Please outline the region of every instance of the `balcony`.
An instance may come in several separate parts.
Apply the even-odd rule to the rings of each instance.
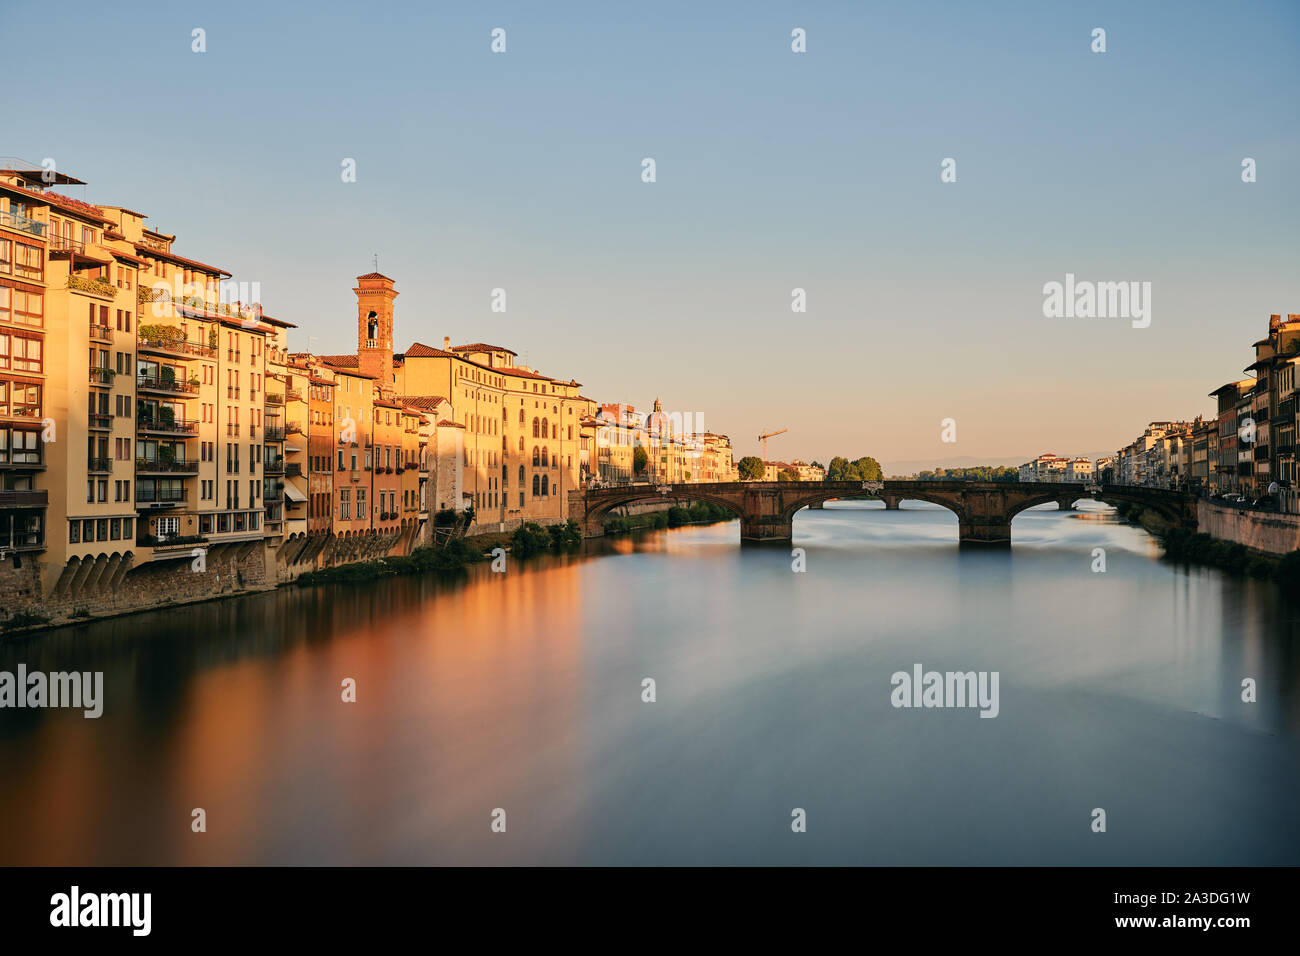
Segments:
[[[48,236],[49,244],[49,251],[52,256],[57,253],[70,253],[85,255],[85,243],[79,240],[52,233]]]
[[[284,396],[276,393],[267,392],[265,395],[265,405],[283,406],[284,402]]]
[[[197,474],[199,467],[199,462],[195,460],[158,458],[148,457],[136,457],[135,466],[137,474],[166,473]]]
[[[285,399],[291,402],[302,401],[302,394],[299,390],[293,389],[287,389],[285,395]]]
[[[148,375],[142,374],[137,377],[136,384],[138,390],[163,392],[173,394],[196,394],[200,385],[197,380],[188,381],[164,374],[158,375]]]
[[[94,430],[108,430],[112,428],[113,415],[105,413],[88,413],[88,428]]]
[[[177,356],[193,355],[211,358],[215,356],[216,348],[197,342],[191,342],[178,336],[151,334],[142,334],[137,336],[137,350],[144,353]]]
[[[19,508],[43,508],[48,506],[48,490],[9,490],[0,492],[0,509]]]
[[[197,436],[200,423],[196,420],[160,418],[156,420],[150,417],[142,416],[137,419],[137,429],[141,432],[184,436],[186,437]]]
[[[93,295],[107,299],[115,299],[117,294],[117,289],[110,281],[99,279],[89,279],[74,274],[68,276],[67,285],[68,289]]]
[[[298,423],[290,423],[286,425],[285,430],[286,434],[303,434],[303,426]]]
[[[300,463],[293,462],[295,463],[286,463],[284,473],[287,477],[300,477],[302,474],[302,468]]]
[[[35,237],[44,237],[47,224],[17,213],[0,211],[0,225],[17,231],[26,233]]]
[[[111,326],[92,321],[89,326],[89,336],[91,340],[111,344],[113,341],[113,330]]]
[[[283,475],[285,472],[285,463],[283,459],[273,460],[267,459],[264,464],[264,474],[269,475]]]
[[[266,426],[264,430],[264,440],[276,442],[285,440],[285,429],[280,426]]]
[[[112,471],[112,459],[106,458],[89,458],[87,468],[88,472],[95,473],[107,473]]]
[[[92,367],[89,371],[89,384],[95,385],[112,386],[116,373],[113,369]]]
[[[188,489],[155,489],[151,491],[145,491],[137,487],[135,502],[138,509],[167,508],[181,506],[187,501]]]

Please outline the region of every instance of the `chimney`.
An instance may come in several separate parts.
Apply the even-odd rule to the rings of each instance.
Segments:
[[[450,344],[450,340],[449,336],[444,336],[444,342],[443,351],[450,351],[451,348]]]

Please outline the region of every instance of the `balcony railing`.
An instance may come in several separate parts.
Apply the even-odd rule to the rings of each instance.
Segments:
[[[199,467],[199,462],[195,460],[154,458],[150,457],[137,457],[135,463],[137,472],[146,473],[152,472],[163,473],[180,473],[197,474]]]
[[[265,404],[270,405],[282,406],[284,403],[284,399],[283,395],[269,392],[265,393]]]
[[[300,463],[294,462],[292,463],[286,463],[284,473],[287,477],[299,477],[302,473],[302,467]]]
[[[140,335],[137,339],[137,348],[143,351],[179,355],[196,355],[206,357],[214,357],[217,351],[214,347],[172,336]]]
[[[273,426],[267,426],[264,430],[264,440],[269,441],[283,441],[285,436],[285,431],[283,427]]]
[[[285,428],[286,434],[303,434],[303,426],[298,423],[288,423]]]
[[[89,371],[89,383],[95,385],[102,385],[111,386],[114,381],[116,373],[113,369],[93,367]]]
[[[137,417],[137,430],[171,434],[192,435],[197,435],[199,424],[198,420],[176,419],[169,420],[161,419],[155,419],[145,416]]]
[[[179,394],[190,394],[197,393],[199,386],[197,381],[193,382],[173,377],[169,378],[165,375],[152,375],[142,374],[137,377],[137,388],[169,392]]]
[[[49,246],[51,253],[60,252],[72,252],[80,254],[85,254],[85,243],[79,240],[59,235],[55,233],[51,233],[48,237],[49,241]]]
[[[43,508],[48,506],[48,490],[9,490],[0,492],[0,508]]]
[[[108,472],[112,471],[112,459],[106,458],[88,458],[88,471],[97,473]]]
[[[88,427],[94,429],[108,429],[112,427],[112,423],[113,415],[104,413],[88,413]]]
[[[137,485],[136,496],[135,500],[137,505],[162,505],[160,506],[183,504],[187,499],[188,489],[154,489],[150,491],[141,490]]]
[[[282,459],[273,461],[268,459],[264,464],[264,473],[270,475],[280,475],[285,473],[285,463]]]
[[[0,225],[8,227],[36,237],[44,237],[47,224],[11,211],[0,212]]]
[[[89,337],[93,340],[108,342],[112,341],[113,330],[111,326],[95,322],[91,322],[89,328]]]
[[[285,393],[285,397],[287,401],[302,401],[302,395],[301,391],[294,389],[287,389]]]

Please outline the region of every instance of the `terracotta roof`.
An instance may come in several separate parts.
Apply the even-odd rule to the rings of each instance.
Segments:
[[[145,255],[176,261],[184,265],[189,265],[205,271],[229,277],[233,274],[219,267],[207,264],[171,253],[162,251],[140,243],[134,243],[136,251]]]
[[[133,262],[139,265],[150,265],[148,260],[123,251],[113,249],[112,254],[116,257],[126,261]]]
[[[51,192],[42,192],[21,187],[8,183],[0,183],[1,188],[32,197],[40,201],[64,210],[105,223],[111,224],[112,220],[104,216],[98,206]]]
[[[481,343],[473,343],[471,344],[451,347],[453,352],[470,351],[478,351],[491,352],[496,351],[505,352],[511,355],[518,354],[507,348]]]
[[[389,277],[377,272],[373,272],[358,276],[358,280],[373,279],[384,279],[388,281],[394,281]]]
[[[512,367],[506,368],[497,368],[491,370],[504,374],[549,381],[558,381],[550,377],[534,372]]]
[[[359,367],[358,359],[356,355],[322,355],[318,357],[320,361],[326,364],[342,367],[350,367],[354,368]]]
[[[439,421],[438,424],[441,427],[454,427],[463,429],[467,426],[444,419]]]
[[[402,353],[403,357],[457,357],[451,353],[422,344],[423,343],[415,342]]]
[[[400,400],[410,406],[430,411],[436,410],[436,406],[447,401],[443,396],[399,396]]]

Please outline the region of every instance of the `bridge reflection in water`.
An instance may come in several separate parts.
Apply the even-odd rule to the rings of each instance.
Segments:
[[[960,543],[1009,547],[1011,540],[1011,523],[1016,514],[1030,507],[1051,502],[1066,510],[1080,499],[1093,499],[1112,504],[1124,501],[1136,503],[1154,511],[1178,527],[1196,528],[1196,495],[1148,487],[1110,484],[887,480],[876,482],[759,482],[647,484],[570,491],[570,515],[581,522],[586,537],[602,536],[605,519],[613,508],[646,500],[703,501],[723,506],[740,519],[742,541],[785,543],[792,541],[793,515],[802,508],[820,505],[823,501],[872,495],[884,501],[887,509],[896,509],[902,500],[922,500],[945,507],[958,515]]]

